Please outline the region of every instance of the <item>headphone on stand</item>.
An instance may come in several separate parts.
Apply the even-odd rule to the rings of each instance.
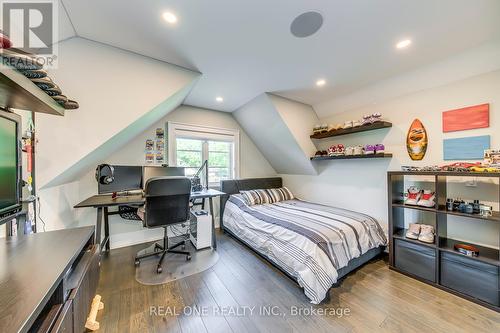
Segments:
[[[100,184],[104,185],[108,185],[112,183],[115,179],[114,176],[114,168],[112,165],[106,164],[100,164],[102,165],[98,165],[96,169],[95,174],[96,181]],[[101,174],[102,170],[107,167],[109,169],[110,173],[109,175],[105,176],[101,176]]]

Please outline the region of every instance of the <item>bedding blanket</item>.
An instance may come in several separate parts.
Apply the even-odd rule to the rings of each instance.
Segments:
[[[313,304],[318,304],[324,299],[330,287],[337,281],[338,275],[337,270],[347,266],[350,260],[358,257],[371,249],[387,244],[387,239],[378,222],[373,218],[367,215],[343,209],[308,202],[296,199],[269,204],[248,206],[242,196],[237,194],[230,197],[226,204],[223,217],[224,226],[259,252],[263,254],[296,279]]]

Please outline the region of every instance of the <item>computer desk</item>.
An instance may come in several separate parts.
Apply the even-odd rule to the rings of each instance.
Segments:
[[[96,244],[100,244],[99,248],[101,252],[110,250],[109,227],[109,216],[119,214],[119,212],[109,212],[109,207],[120,206],[124,205],[139,206],[145,204],[145,197],[141,194],[128,195],[124,196],[118,196],[112,199],[112,194],[101,194],[92,196],[74,206],[74,208],[86,208],[91,207],[97,209],[96,230],[95,234],[96,240]],[[212,221],[212,246],[216,251],[217,247],[215,232],[215,219],[213,207],[213,198],[220,197],[226,193],[213,189],[209,189],[191,193],[191,199],[209,199],[209,204]],[[101,243],[102,223],[104,219],[104,238]]]

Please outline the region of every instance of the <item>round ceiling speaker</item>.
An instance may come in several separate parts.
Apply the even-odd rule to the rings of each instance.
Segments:
[[[292,34],[296,37],[301,38],[308,37],[316,33],[321,27],[323,23],[323,16],[319,13],[314,11],[310,11],[299,15],[292,21],[290,29]]]

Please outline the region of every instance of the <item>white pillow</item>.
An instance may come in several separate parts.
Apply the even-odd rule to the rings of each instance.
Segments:
[[[283,188],[279,188],[269,189],[267,190],[271,198],[273,203],[283,201],[290,200],[294,199],[294,196],[292,192],[287,188],[285,187],[281,187]]]
[[[269,194],[266,190],[262,189],[255,189],[257,190],[240,191],[241,194],[245,200],[248,206],[249,205],[250,206],[258,204],[266,204],[273,203],[271,196]]]

